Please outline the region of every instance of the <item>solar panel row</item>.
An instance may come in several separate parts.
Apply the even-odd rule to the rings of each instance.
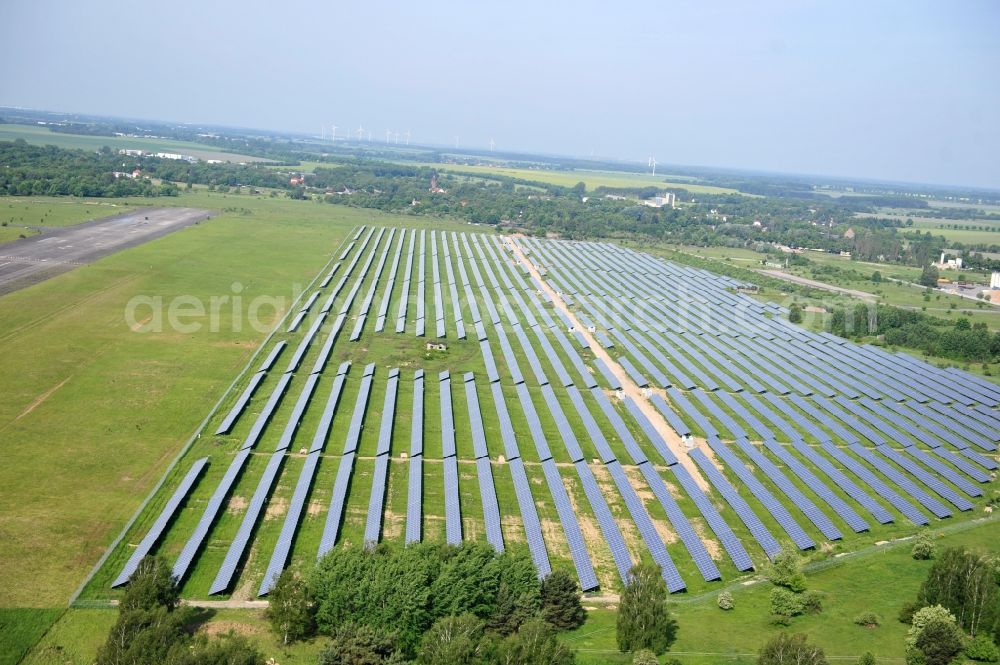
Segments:
[[[185,475],[146,534],[137,546],[117,577],[112,583],[112,587],[122,586],[128,582],[144,557],[148,555],[160,538],[181,504],[190,492],[201,473],[208,464],[208,457],[196,460]]]

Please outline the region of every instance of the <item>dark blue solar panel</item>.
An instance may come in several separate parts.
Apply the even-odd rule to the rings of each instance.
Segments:
[[[685,546],[705,580],[710,581],[721,579],[721,574],[705,548],[704,544],[695,532],[687,518],[671,495],[664,482],[651,464],[643,461],[639,466],[640,471],[662,507],[675,531]]]
[[[607,365],[600,357],[594,357],[594,364],[607,381],[611,389],[618,390],[622,388],[621,383],[620,382]]]
[[[144,557],[148,555],[152,548],[157,543],[179,507],[191,490],[199,476],[208,463],[208,457],[196,460],[173,493],[149,530],[138,545],[111,586],[117,587],[125,584],[136,570]]]
[[[763,443],[778,459],[810,489],[825,502],[854,530],[859,533],[869,530],[869,524],[842,499],[828,488],[820,479],[807,468],[783,446],[772,439],[765,439]]]
[[[331,392],[322,412],[320,421],[313,439],[309,452],[311,453],[320,451],[324,448],[332,421],[336,411],[339,401],[346,375],[350,367],[350,361],[342,363],[334,379]]]
[[[654,561],[660,566],[661,574],[667,585],[668,591],[672,593],[684,590],[686,585],[677,570],[644,506],[632,487],[618,461],[612,461],[605,466],[622,496],[627,509],[636,525]]]
[[[246,407],[251,397],[266,375],[265,371],[260,371],[253,375],[250,381],[225,418],[215,432],[215,435],[220,435],[227,434],[232,428],[235,423]]]
[[[548,408],[558,431],[564,443],[571,460],[576,461],[584,458],[584,456],[574,433],[561,406],[558,401],[551,386],[546,385],[541,387],[542,394]]]
[[[683,465],[678,464],[671,467],[671,470],[681,485],[691,498],[729,555],[737,569],[741,572],[754,569],[752,561],[742,544],[691,475]]]
[[[550,458],[542,462],[541,466],[558,515],[561,523],[568,547],[576,569],[581,590],[586,591],[596,589],[599,584],[587,551],[578,521],[560,477],[554,461]]]
[[[946,465],[938,459],[930,455],[914,446],[910,446],[902,450],[908,454],[916,460],[933,470],[937,474],[968,495],[974,497],[982,496],[982,490],[952,468]]]
[[[440,399],[441,431],[442,441],[442,453],[443,457],[454,457],[456,453],[454,419],[452,409],[451,391],[450,382],[450,374],[447,370],[439,373]]]
[[[827,538],[831,540],[838,540],[843,537],[840,531],[824,513],[808,498],[771,462],[755,447],[744,439],[739,439],[735,443],[765,475],[767,475],[819,530]]]
[[[281,400],[290,382],[293,375],[288,373],[282,375],[267,401],[258,415],[253,424],[249,433],[243,443],[241,449],[244,450],[252,448],[256,443],[260,437]]]
[[[409,475],[405,540],[406,544],[420,542],[422,531],[421,525],[422,515],[422,455],[412,455],[409,462]]]
[[[648,381],[630,361],[625,356],[621,356],[617,359],[619,365],[623,368],[635,384],[641,388],[648,387],[649,383]]]
[[[711,484],[716,488],[754,537],[768,557],[774,557],[781,549],[777,541],[746,502],[718,469],[712,463],[701,450],[695,448],[690,453],[691,458],[695,461]],[[676,464],[673,468],[676,474],[681,465]],[[738,566],[737,557],[733,556],[733,560]]]
[[[888,446],[878,446],[874,449],[915,477],[937,494],[951,503],[961,511],[971,510],[973,506],[970,502],[946,485],[936,476],[928,472],[895,449]]]
[[[287,341],[282,340],[276,344],[261,365],[258,371],[262,372],[269,371],[286,346],[287,346]]]
[[[918,502],[933,513],[938,519],[952,516],[951,511],[911,481],[908,477],[869,449],[857,444],[849,445],[850,450],[863,459],[891,481],[910,497]]]
[[[341,523],[355,457],[354,451],[343,454],[341,458],[334,485],[328,513],[317,556],[319,560],[334,547],[336,542]]]
[[[285,456],[284,450],[279,450],[272,455],[264,472],[258,483],[236,535],[229,548],[222,564],[210,588],[209,593],[214,594],[222,593],[230,587],[238,565],[242,558],[250,539],[253,530],[270,493]]]
[[[626,409],[643,431],[653,446],[657,451],[667,465],[672,465],[677,463],[677,458],[668,447],[665,441],[644,413],[631,397],[626,396],[623,400]]]
[[[627,583],[628,575],[633,563],[622,535],[591,470],[584,460],[576,461],[575,466],[585,494],[597,520],[623,583]]]
[[[880,523],[885,524],[893,521],[892,515],[870,496],[824,457],[802,441],[792,441],[792,447],[830,478],[835,484],[872,514]]]
[[[308,376],[300,394],[295,404],[277,445],[275,450],[285,450],[290,447],[303,415],[308,405],[319,379],[319,374],[313,374]]]
[[[252,451],[248,448],[239,450],[212,495],[194,531],[185,544],[172,569],[172,575],[179,582],[184,579],[187,571],[193,561],[218,514],[229,492],[243,468]]]
[[[476,459],[477,470],[484,515],[484,519],[487,541],[499,552],[504,552],[504,547],[498,503],[494,485],[490,461],[488,457],[481,457]]]
[[[544,461],[553,457],[549,448],[528,389],[522,382],[516,386],[521,406],[528,424],[529,430],[532,436],[540,461]]]
[[[458,481],[457,458],[453,456],[443,459],[444,482],[446,542],[450,545],[457,545],[462,543],[462,525]]]
[[[286,514],[279,537],[274,549],[262,582],[258,592],[258,596],[264,596],[270,592],[284,568],[287,562],[291,547],[312,482],[321,452],[317,450],[307,455]]]
[[[364,542],[366,547],[372,547],[378,543],[381,532],[383,509],[388,471],[389,459],[389,454],[376,455],[373,473],[371,491],[364,535]]]
[[[740,459],[724,444],[716,438],[712,437],[707,440],[709,445],[713,451],[740,479],[743,483],[760,502],[772,515],[778,523],[786,532],[799,549],[807,549],[815,546],[814,542],[794,519],[788,511],[763,485],[746,467]]]
[[[653,394],[649,399],[654,406],[663,416],[674,431],[683,437],[691,434],[691,430],[683,421],[680,417],[659,395]]]

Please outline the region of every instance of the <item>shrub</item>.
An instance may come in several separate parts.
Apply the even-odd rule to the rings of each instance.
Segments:
[[[980,633],[965,646],[965,656],[973,660],[984,662],[996,662],[1000,661],[1000,650],[990,637],[982,633]]]
[[[802,600],[799,596],[784,588],[773,588],[770,594],[770,609],[772,614],[780,616],[790,617],[799,615],[803,613],[805,608]]]
[[[651,651],[647,649],[642,649],[634,652],[632,660],[632,665],[659,665],[658,657]]]
[[[805,578],[801,571],[801,562],[797,554],[789,549],[777,554],[768,570],[768,578],[773,584],[785,587],[795,592],[804,591],[806,584]]]
[[[717,603],[720,609],[728,611],[734,609],[734,600],[732,594],[727,591],[722,591],[717,598]]]
[[[933,541],[932,537],[928,531],[920,531],[911,550],[912,557],[916,560],[928,560],[934,557],[936,547]]]
[[[898,616],[899,623],[911,624],[915,613],[924,606],[917,601],[912,601],[904,604],[900,609]]]
[[[822,601],[823,595],[820,591],[811,590],[805,592],[802,596],[801,600],[804,612],[811,614],[819,614],[822,610]]]
[[[878,627],[880,624],[880,618],[873,612],[867,611],[860,614],[854,618],[854,623],[857,625],[867,627]]]
[[[858,659],[857,665],[876,665],[876,660],[874,655],[870,652],[866,652]]]
[[[808,643],[805,635],[800,634],[790,635],[786,633],[780,633],[772,637],[759,651],[757,665],[827,665],[828,663],[821,648]]]

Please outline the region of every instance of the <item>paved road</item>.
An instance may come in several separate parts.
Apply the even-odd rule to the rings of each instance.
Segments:
[[[67,227],[48,230],[42,234],[0,245],[0,296],[42,281],[126,248],[135,246],[208,218],[209,211],[190,208],[148,208]]]

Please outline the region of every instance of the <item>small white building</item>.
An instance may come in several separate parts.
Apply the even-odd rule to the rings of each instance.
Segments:
[[[991,276],[990,285],[990,289],[1000,289],[1000,271],[994,271]]]

